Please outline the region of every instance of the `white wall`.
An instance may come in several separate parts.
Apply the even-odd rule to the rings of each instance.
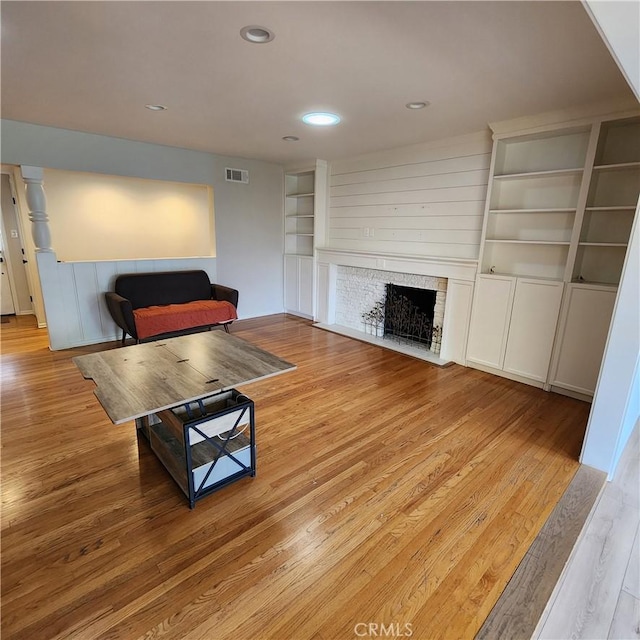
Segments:
[[[283,218],[283,171],[281,166],[254,160],[224,157],[206,153],[12,121],[2,120],[2,163],[14,165],[26,165],[50,168],[208,185],[213,187],[216,228],[217,277],[219,282],[239,290],[239,316],[244,318],[283,312],[283,262],[282,258]],[[251,182],[247,185],[227,183],[224,179],[224,167],[248,169]]]
[[[53,246],[58,258],[63,261],[128,259],[205,256],[215,256],[215,235],[212,190],[210,186],[81,172],[45,169],[44,174],[49,222]]]
[[[478,257],[492,146],[489,129],[474,134],[331,162],[330,187],[329,234],[327,247],[376,253],[473,259]]]

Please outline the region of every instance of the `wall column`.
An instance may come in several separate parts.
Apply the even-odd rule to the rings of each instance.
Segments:
[[[29,209],[29,219],[32,223],[31,228],[32,236],[35,246],[36,252],[53,252],[51,245],[51,235],[48,223],[48,218],[46,210],[46,198],[43,185],[44,173],[42,168],[29,166],[20,166],[22,178],[25,184],[27,205]]]

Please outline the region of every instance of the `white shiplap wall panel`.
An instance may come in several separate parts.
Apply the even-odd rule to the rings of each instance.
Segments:
[[[100,304],[96,268],[96,263],[86,262],[80,262],[76,263],[72,263],[77,301],[77,306],[79,310],[82,329],[82,336],[85,341],[99,341],[102,337],[102,327],[100,313]]]
[[[332,216],[336,208],[352,206],[391,204],[419,204],[435,202],[480,201],[484,202],[487,189],[487,185],[479,185],[475,186],[465,186],[425,189],[427,190],[414,190],[334,197],[330,198],[330,205]]]
[[[331,173],[335,175],[365,171],[404,165],[428,162],[434,160],[441,160],[490,153],[492,148],[490,131],[487,127],[487,130],[453,138],[446,139],[434,142],[417,144],[379,152],[332,161],[331,166]]]
[[[334,216],[334,220],[365,217],[373,217],[383,219],[391,219],[395,217],[414,217],[445,216],[450,218],[454,216],[478,216],[483,217],[484,211],[484,201],[454,202],[444,202],[413,204],[380,205],[366,206],[344,207]]]
[[[79,306],[73,267],[73,263],[57,263],[55,277],[57,280],[57,288],[62,298],[62,308],[64,315],[64,324],[59,331],[60,335],[64,335],[69,343],[64,346],[72,346],[72,340],[77,338],[84,342]],[[47,299],[45,293],[45,306],[47,321],[47,327],[49,328],[52,321],[49,311],[46,304]],[[43,294],[45,292],[43,282]]]
[[[127,265],[129,262],[99,262],[95,263],[96,275],[96,283],[98,294],[99,309],[102,331],[102,335],[112,335],[117,333],[118,329],[108,310],[105,299],[104,292],[113,290],[115,278],[116,278],[122,265]],[[121,272],[126,274],[126,271]]]
[[[356,195],[392,193],[403,191],[412,191],[432,189],[439,189],[445,187],[453,187],[486,185],[488,183],[489,169],[473,171],[460,171],[415,177],[398,178],[391,180],[383,180],[375,182],[362,182],[332,186],[330,193],[332,197]]]
[[[331,240],[331,248],[339,250],[365,252],[372,254],[380,254],[383,250],[385,255],[392,255],[421,258],[427,256],[431,257],[450,258],[454,255],[456,258],[473,260],[477,259],[477,245],[470,245],[451,243],[438,243],[391,241],[380,242],[375,239],[365,238],[361,240],[347,239],[339,239]]]
[[[442,174],[466,171],[484,170],[489,171],[491,154],[487,152],[478,154],[448,158],[440,158],[423,162],[403,164],[377,169],[372,169],[341,174],[337,174],[332,177],[332,185],[337,186],[349,184],[365,183]]]
[[[368,217],[359,216],[357,228],[366,227],[376,227],[376,234],[378,229],[426,229],[441,230],[445,223],[448,229],[459,230],[476,231],[482,223],[482,215],[472,216],[459,215],[455,216],[417,216],[410,216]],[[353,218],[336,218],[332,225],[334,231],[347,228],[354,228]]]
[[[329,222],[329,247],[344,250],[367,251],[374,253],[474,259],[478,258],[491,155],[491,139],[488,133],[480,133],[424,145],[419,145],[333,162],[331,166]]]
[[[51,348],[55,350],[114,340],[120,338],[120,331],[109,315],[103,293],[112,290],[116,276],[125,273],[137,273],[194,269],[203,269],[208,273],[211,282],[216,283],[216,258],[212,257],[151,260],[103,261],[93,262],[57,262],[52,252],[38,256],[38,267],[41,280]]]
[[[465,244],[476,244],[479,240],[478,231],[442,229],[393,229],[377,228],[373,239],[369,236],[369,240],[412,243]],[[332,230],[331,238],[338,240],[357,240],[368,237],[363,236],[361,228],[344,228]],[[415,251],[410,252],[415,255]]]

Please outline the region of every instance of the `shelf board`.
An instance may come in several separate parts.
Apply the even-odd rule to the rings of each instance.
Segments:
[[[287,218],[314,218],[314,214],[290,214],[285,217]]]
[[[299,236],[308,237],[312,237],[315,235],[312,233],[304,233],[290,232],[286,232],[285,236],[286,235],[291,236]]]
[[[599,242],[583,242],[579,242],[579,246],[603,247],[621,247],[625,248],[629,245],[626,243],[621,243]]]
[[[314,196],[314,192],[309,192],[307,193],[298,193],[286,194],[286,197],[291,198],[295,198],[310,197]]]
[[[489,276],[496,276],[517,278],[521,278],[532,279],[551,282],[562,282],[562,278],[558,277],[541,276],[537,275],[518,274],[506,272],[500,272],[482,271],[480,275]]]
[[[489,214],[525,214],[548,213],[574,213],[578,210],[575,208],[539,208],[537,209],[493,209],[489,210]]]
[[[553,170],[546,170],[530,172],[513,173],[505,174],[501,174],[493,175],[494,179],[521,179],[543,177],[549,177],[567,175],[583,173],[584,169],[582,167],[578,168],[574,168]]]
[[[514,244],[548,245],[561,246],[569,246],[571,241],[555,241],[533,240],[502,239],[492,239],[486,238],[484,242],[491,243]]]
[[[606,171],[607,170],[619,170],[633,168],[640,168],[640,161],[638,162],[631,162],[611,164],[599,165],[594,166],[593,169],[596,170]]]
[[[571,283],[575,284],[592,285],[612,287],[618,288],[616,287],[620,284],[617,282],[608,282],[591,280],[587,280],[579,278],[572,278]]]
[[[636,207],[637,206],[627,205],[620,206],[619,204],[615,206],[589,206],[585,208],[585,211],[607,211],[622,212],[635,211]]]

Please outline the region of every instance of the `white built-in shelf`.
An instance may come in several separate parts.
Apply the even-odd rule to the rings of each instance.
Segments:
[[[601,211],[622,212],[635,211],[636,206],[631,206],[625,205],[623,206],[589,206],[585,208],[585,211]]]
[[[286,194],[286,197],[293,198],[301,198],[310,197],[314,196],[314,192],[309,192],[307,193],[296,193]]]
[[[555,176],[578,174],[582,173],[585,169],[581,168],[569,168],[567,169],[544,170],[538,171],[500,174],[494,175],[494,179],[498,180],[535,178]]]
[[[285,254],[291,256],[313,256],[314,241],[315,193],[315,174],[313,170],[294,173],[285,173],[285,223],[284,227],[285,247]],[[288,276],[293,278],[293,270]]]
[[[600,242],[579,242],[579,246],[600,247],[621,247],[625,248],[629,245],[626,243],[622,243]]]
[[[542,245],[570,245],[570,241],[557,241],[535,240],[528,240],[506,239],[496,239],[486,238],[485,242],[491,243],[514,244]]]
[[[550,282],[562,282],[562,278],[554,277],[541,276],[537,274],[518,273],[517,275],[511,272],[505,272],[493,271],[488,270],[482,272],[482,275],[487,276],[494,276],[514,278],[530,278],[532,279]]]
[[[526,214],[549,213],[575,213],[577,208],[543,208],[527,209],[521,208],[523,209],[492,209],[488,212],[491,214]]]
[[[584,279],[577,277],[579,278],[574,278],[570,281],[574,284],[579,284],[595,286],[602,287],[610,287],[614,289],[618,287],[618,282],[611,282],[591,280]]]
[[[629,169],[640,168],[640,162],[625,162],[623,163],[608,164],[598,165],[594,166],[593,169],[602,171],[611,170],[620,170]]]

